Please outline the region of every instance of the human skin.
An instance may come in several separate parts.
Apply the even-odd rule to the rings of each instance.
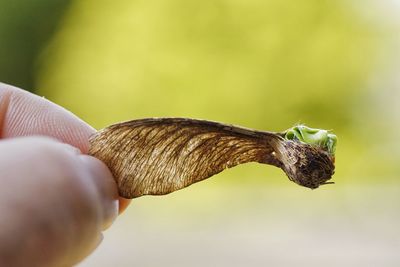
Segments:
[[[45,99],[8,85],[0,83],[0,266],[70,266],[80,261],[92,252],[102,240],[102,233],[128,205],[129,201],[118,197],[116,184],[108,168],[99,160],[86,154],[89,147],[88,137],[95,132],[93,128],[65,109]]]

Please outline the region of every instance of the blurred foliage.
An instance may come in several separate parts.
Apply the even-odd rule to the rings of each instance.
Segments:
[[[42,57],[42,68],[38,78],[40,93],[71,110],[96,127],[102,127],[119,121],[145,117],[163,117],[170,116],[191,117],[222,121],[256,128],[280,131],[300,122],[314,127],[333,129],[339,136],[338,164],[345,163],[339,170],[350,172],[349,159],[359,156],[364,147],[351,132],[354,119],[354,106],[364,97],[367,78],[375,71],[374,66],[377,59],[379,42],[375,25],[368,23],[344,1],[329,1],[311,0],[302,2],[270,0],[230,1],[224,0],[200,2],[192,0],[150,1],[111,1],[87,1],[75,1],[68,13],[63,25]],[[264,168],[251,172],[257,177]],[[347,150],[341,150],[342,145],[349,146]],[[250,174],[246,166],[240,168]]]
[[[261,129],[281,131],[297,123],[304,123],[312,127],[331,129],[339,136],[337,156],[338,171],[335,179],[364,177],[364,174],[392,176],[400,171],[394,163],[400,156],[389,156],[380,141],[389,139],[392,127],[387,129],[380,140],[374,140],[374,145],[364,146],[370,140],[370,132],[380,125],[385,114],[378,112],[369,88],[370,77],[374,76],[381,61],[382,42],[386,41],[377,23],[367,19],[347,1],[330,1],[310,0],[301,2],[270,0],[229,1],[223,0],[201,2],[192,0],[150,1],[74,1],[67,7],[68,1],[0,1],[0,37],[1,80],[30,89],[34,78],[38,93],[67,108],[94,126],[100,128],[115,122],[137,118],[176,116],[209,119]],[[250,166],[238,167],[235,172],[264,177],[266,169]],[[375,151],[383,155],[380,161],[372,162]],[[66,10],[64,18],[58,23],[62,10]],[[391,147],[391,143],[386,141],[386,148]],[[266,170],[275,175],[274,170]]]
[[[385,32],[381,24],[395,19],[386,17],[392,1],[328,0],[289,1],[269,0],[222,0],[206,1],[184,0],[121,0],[117,1],[93,0],[0,0],[0,80],[31,90],[67,108],[95,127],[100,128],[119,121],[147,117],[181,116],[215,120],[264,130],[281,131],[299,122],[318,128],[332,129],[339,139],[336,154],[336,173],[333,179],[337,184],[312,191],[290,183],[279,168],[253,163],[226,170],[215,179],[209,179],[190,188],[159,198],[139,198],[106,234],[104,245],[86,266],[104,266],[152,265],[178,266],[211,265],[228,266],[253,264],[288,266],[319,266],[334,263],[354,266],[374,262],[376,266],[388,266],[391,261],[397,263],[398,195],[400,171],[400,110],[398,105],[400,82],[398,78],[400,36],[397,42],[388,41],[399,35],[399,24]],[[379,13],[379,8],[388,10]]]
[[[35,62],[38,55],[56,29],[60,18],[65,8],[70,1],[66,0],[32,0],[28,1],[20,0],[0,0],[0,81],[9,83],[22,88],[31,90],[34,88]]]
[[[97,127],[118,121],[142,117],[171,116],[198,117],[281,131],[297,122],[307,122],[313,127],[343,129],[350,123],[352,102],[356,100],[364,84],[364,79],[372,70],[376,43],[373,29],[363,24],[358,15],[340,1],[324,1],[316,0],[290,3],[274,0],[229,1],[225,0],[211,1],[178,0],[166,1],[126,1],[117,2],[104,1],[75,1],[60,32],[43,58],[43,69],[39,77],[41,93],[72,110]]]

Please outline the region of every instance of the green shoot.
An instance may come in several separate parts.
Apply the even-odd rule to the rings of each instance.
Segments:
[[[303,125],[297,125],[287,130],[284,137],[288,140],[296,140],[306,144],[314,145],[319,147],[329,152],[333,156],[335,155],[335,151],[337,142],[337,135],[333,134],[326,130],[320,129],[311,128]]]

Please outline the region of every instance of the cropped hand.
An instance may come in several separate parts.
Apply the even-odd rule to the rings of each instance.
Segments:
[[[95,130],[70,112],[51,102],[22,90],[0,83],[0,255],[0,266],[70,266],[78,262],[93,251],[102,240],[102,231],[111,225],[116,217],[128,204],[128,200],[119,198],[115,182],[110,172],[102,162],[86,154],[89,147],[88,138]]]

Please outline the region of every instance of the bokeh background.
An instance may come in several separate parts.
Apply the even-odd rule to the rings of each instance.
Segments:
[[[222,0],[206,1],[184,0],[128,0],[110,1],[24,0],[14,1],[0,0],[0,80],[23,88],[45,97],[67,108],[95,127],[100,128],[116,122],[138,118],[176,116],[215,120],[265,130],[280,131],[301,122],[313,127],[330,129],[339,136],[334,184],[313,191],[292,184],[279,169],[253,163],[235,167],[208,180],[167,196],[136,198],[129,208],[105,234],[105,239],[96,252],[78,266],[383,266],[400,266],[400,0],[281,1],[275,0]]]

